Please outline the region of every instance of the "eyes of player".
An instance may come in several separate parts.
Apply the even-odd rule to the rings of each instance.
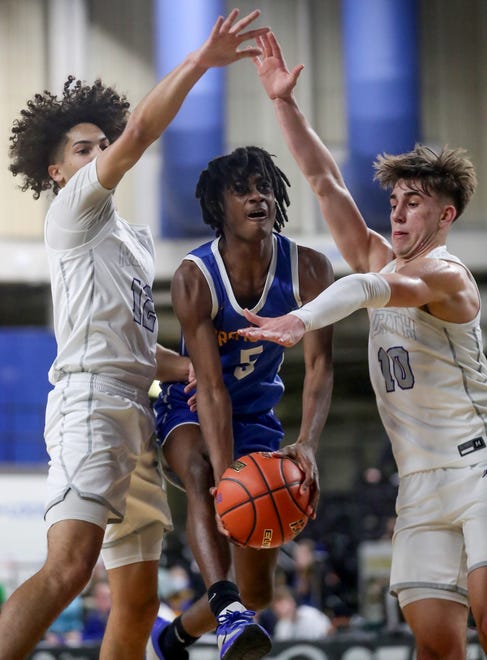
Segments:
[[[243,195],[251,193],[251,181],[247,180],[240,180],[233,183],[231,190],[234,194],[239,195]],[[270,195],[273,191],[272,186],[269,180],[263,178],[255,181],[255,186],[258,192],[264,195]]]
[[[78,142],[75,146],[75,153],[79,155],[85,155],[89,154],[97,146],[103,151],[110,145],[108,138],[105,138],[98,143],[87,141],[82,141]]]

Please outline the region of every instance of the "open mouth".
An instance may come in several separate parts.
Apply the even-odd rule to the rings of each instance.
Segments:
[[[248,217],[251,219],[262,220],[267,218],[267,213],[265,210],[259,209],[261,210],[256,210],[248,213]]]

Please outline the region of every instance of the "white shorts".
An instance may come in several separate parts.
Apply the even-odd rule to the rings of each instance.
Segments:
[[[148,395],[110,378],[88,374],[71,374],[58,383],[48,396],[45,433],[47,449],[50,456],[46,518],[48,525],[67,519],[80,519],[95,523],[104,528],[109,523],[106,530],[103,554],[112,567],[143,560],[159,559],[164,531],[173,529],[159,462],[158,449],[154,439],[154,416],[149,404]]]
[[[441,590],[443,597],[458,601],[460,597],[468,604],[467,574],[476,568],[487,565],[487,463],[460,468],[445,468],[411,474],[401,478],[396,506],[397,516],[393,539],[393,552],[391,574],[391,592],[396,595],[402,590],[413,589]]]

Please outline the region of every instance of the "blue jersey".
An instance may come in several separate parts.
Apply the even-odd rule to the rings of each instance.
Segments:
[[[218,238],[193,250],[184,258],[194,262],[204,275],[211,294],[213,322],[220,355],[224,381],[231,398],[234,420],[268,414],[282,397],[284,386],[279,374],[284,355],[284,348],[272,342],[264,341],[251,341],[238,335],[237,330],[249,325],[234,295],[226,269],[218,248]],[[297,246],[294,242],[279,234],[273,233],[273,252],[264,288],[260,299],[251,311],[260,315],[272,317],[283,315],[300,306]],[[156,404],[159,437],[162,442],[171,430],[164,423],[168,410],[172,411],[168,417],[173,417],[174,408],[179,408],[181,415],[190,423],[197,423],[197,416],[190,415],[186,403],[188,397],[183,393],[184,383],[162,384],[162,393]],[[181,354],[188,354],[182,336],[180,350]]]

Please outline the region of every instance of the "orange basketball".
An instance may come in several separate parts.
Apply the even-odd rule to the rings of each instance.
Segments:
[[[241,545],[259,549],[275,548],[295,538],[303,529],[309,520],[306,511],[309,503],[310,491],[300,494],[299,489],[305,475],[299,466],[291,458],[275,457],[267,452],[255,452],[237,459],[224,472],[218,486],[215,497],[215,506],[225,528],[233,539]]]

